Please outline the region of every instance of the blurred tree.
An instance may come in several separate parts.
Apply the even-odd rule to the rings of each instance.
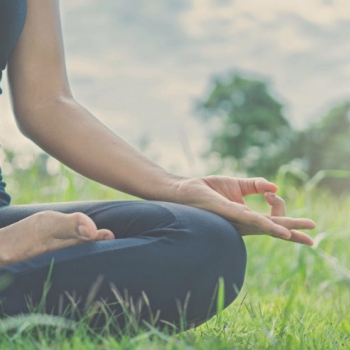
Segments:
[[[293,131],[289,123],[282,113],[282,105],[272,97],[265,82],[245,78],[237,74],[233,74],[230,78],[216,79],[213,89],[206,101],[200,103],[200,107],[202,118],[210,123],[215,121],[216,127],[212,132],[211,146],[208,153],[218,153],[223,161],[228,158],[235,158],[237,165],[237,170],[244,171],[249,175],[270,177],[275,176],[276,172],[280,165],[289,161],[290,157],[288,153],[293,135]]]
[[[207,99],[199,104],[201,116],[209,125],[211,136],[211,143],[210,148],[206,155],[214,154],[220,158],[222,166],[227,165],[227,160],[234,159],[229,165],[234,164],[237,171],[243,171],[249,176],[262,176],[273,179],[282,165],[289,164],[296,174],[300,171],[303,176],[296,177],[294,182],[306,181],[322,170],[339,170],[350,171],[350,102],[344,102],[335,106],[324,116],[304,130],[298,131],[294,130],[284,116],[282,111],[283,107],[271,94],[266,83],[258,80],[249,79],[235,73],[230,76],[216,79],[212,89]],[[337,194],[350,191],[350,182],[349,173],[324,171],[325,176],[318,184],[329,189]],[[322,178],[323,174],[319,173],[318,179]]]
[[[350,171],[350,102],[343,102],[334,107],[323,117],[304,130],[299,132],[293,143],[290,153],[291,158],[296,158],[300,160],[304,171],[311,176],[324,169],[337,169]],[[350,192],[350,179],[346,178],[342,179],[326,178],[320,184],[329,188],[337,193]]]

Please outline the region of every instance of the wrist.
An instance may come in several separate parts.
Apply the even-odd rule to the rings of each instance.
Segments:
[[[175,175],[170,173],[166,173],[162,178],[161,182],[155,188],[155,190],[151,199],[155,200],[171,202],[177,203],[181,203],[180,195],[180,191],[181,183],[187,179],[186,177]]]

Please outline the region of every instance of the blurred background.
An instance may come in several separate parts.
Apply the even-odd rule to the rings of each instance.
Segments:
[[[350,9],[349,1],[294,0],[147,0],[60,0],[68,72],[75,99],[128,142],[167,169],[182,175],[222,174],[266,177],[279,185],[278,193],[286,199],[289,217],[311,217],[318,225],[311,234],[315,242],[313,248],[269,238],[247,237],[248,259],[247,277],[241,299],[228,309],[228,315],[197,332],[199,348],[219,349],[219,340],[231,344],[224,348],[281,349],[342,349],[349,343],[350,320],[349,315],[350,260],[349,251],[350,203]],[[0,130],[2,147],[0,162],[13,204],[24,203],[85,200],[131,199],[127,195],[107,188],[76,174],[43,153],[17,132],[10,106],[7,80],[2,82],[4,94],[0,99]],[[261,196],[253,196],[246,201],[252,209],[266,213],[268,209]],[[131,338],[130,344],[137,346],[136,338]],[[178,338],[168,346],[177,346]],[[152,339],[159,336],[147,332]]]
[[[188,176],[209,173],[243,174],[273,178],[280,172],[292,174],[296,182],[309,180],[320,171],[332,170],[332,178],[347,178],[350,167],[350,25],[350,8],[346,1],[297,0],[292,2],[284,0],[187,0],[150,1],[94,0],[60,0],[68,72],[73,93],[76,99],[119,135],[168,170]],[[59,166],[42,155],[38,156],[37,149],[17,131],[11,112],[6,78],[3,84],[4,95],[0,99],[1,127],[1,142],[6,154],[1,153],[3,172],[9,175],[14,167],[24,169],[42,157],[50,174],[58,171]]]

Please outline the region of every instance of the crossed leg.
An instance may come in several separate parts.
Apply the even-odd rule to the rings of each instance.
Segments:
[[[50,282],[51,287],[46,297],[46,312],[57,315],[71,304],[73,297],[80,316],[84,314],[84,306],[96,281],[100,282],[94,294],[94,299],[108,301],[111,310],[121,328],[126,325],[122,306],[116,302],[113,286],[124,295],[125,291],[135,302],[147,294],[150,307],[140,310],[141,320],[149,320],[150,316],[159,313],[159,323],[168,322],[179,325],[184,312],[188,326],[201,324],[217,312],[215,299],[219,277],[224,281],[225,307],[229,305],[236,297],[243,284],[246,264],[246,251],[242,239],[234,228],[225,220],[215,214],[199,209],[172,203],[143,201],[129,201],[127,202],[87,202],[8,207],[0,210],[0,227],[8,225],[25,217],[44,210],[52,210],[67,214],[78,212],[84,213],[91,218],[99,229],[103,228],[112,231],[116,239],[76,245],[48,252],[33,258],[0,268],[0,274],[10,274],[13,278],[13,283],[6,289],[0,292],[3,314],[12,315],[28,312],[28,294],[34,306],[41,300],[43,285],[47,277],[51,262],[54,261]]]

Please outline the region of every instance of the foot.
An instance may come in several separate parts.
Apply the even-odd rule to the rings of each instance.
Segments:
[[[114,235],[110,230],[104,229],[97,230],[95,223],[86,215],[82,213],[63,214],[63,213],[51,211],[42,211],[4,228],[0,229],[0,266],[11,264],[23,260],[54,250],[83,243],[114,239]]]

